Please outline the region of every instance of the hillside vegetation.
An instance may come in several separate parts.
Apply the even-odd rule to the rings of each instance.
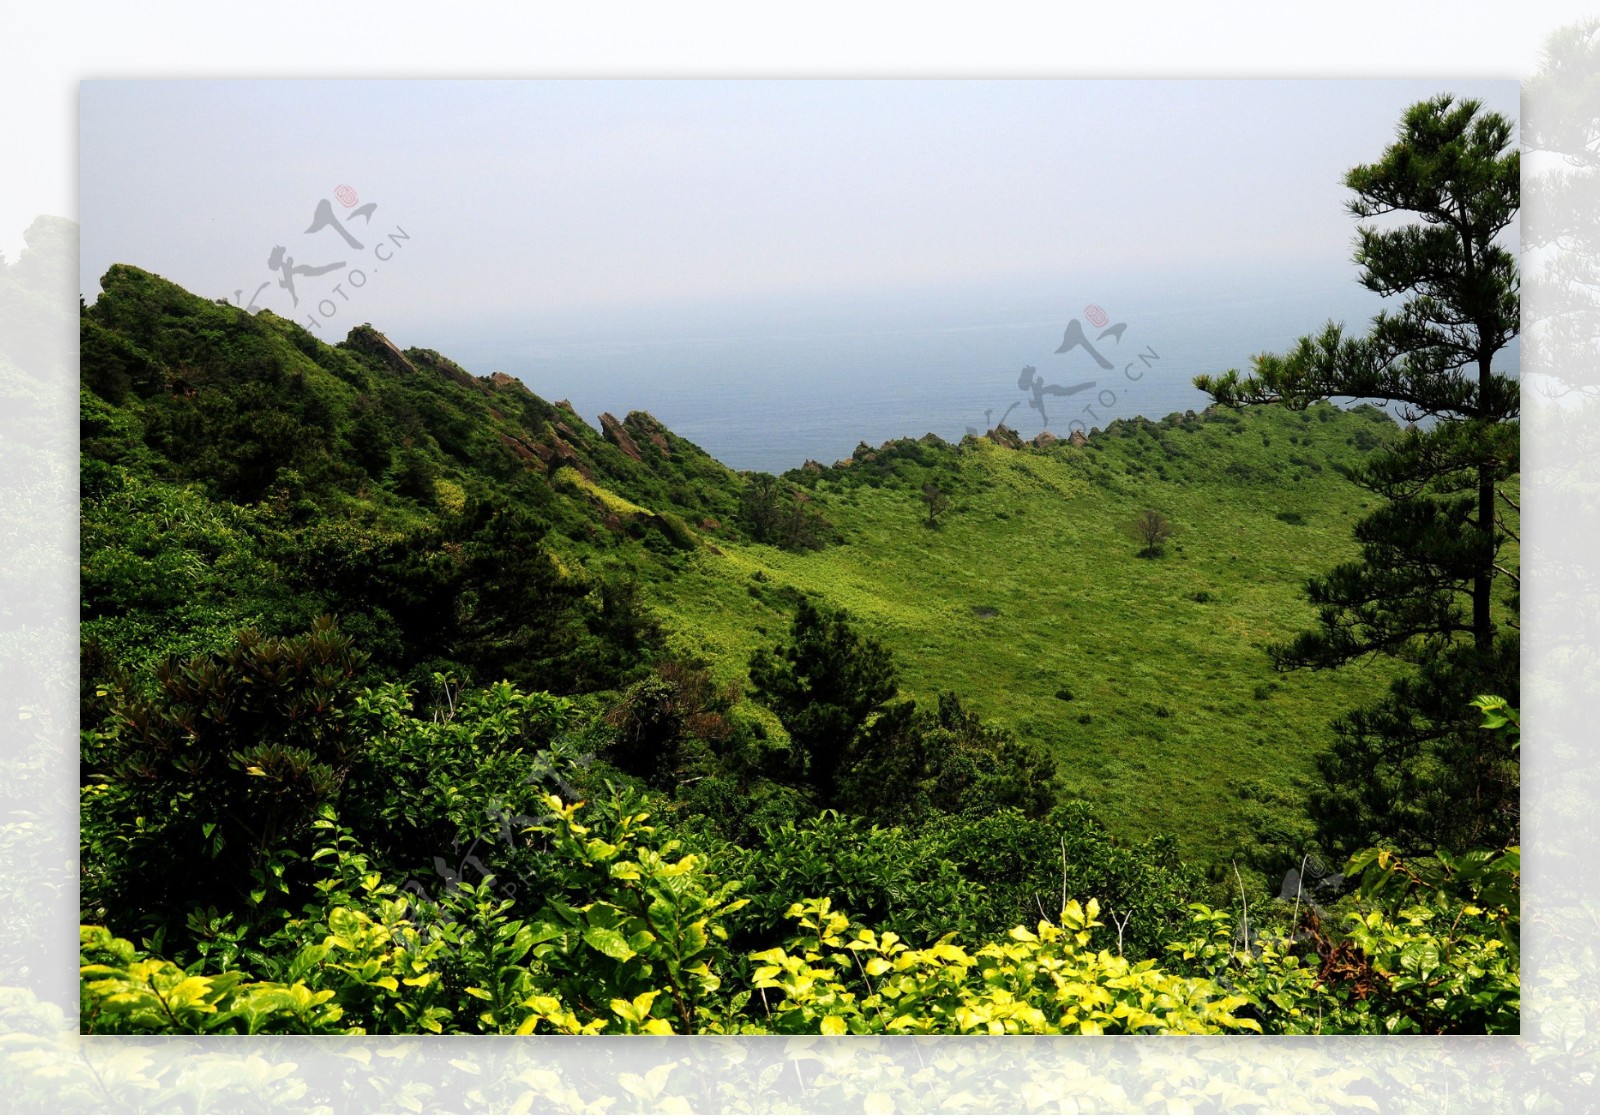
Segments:
[[[1229,852],[1256,828],[1295,832],[1313,755],[1326,737],[1329,703],[1358,701],[1377,692],[1381,671],[1330,679],[1276,674],[1263,651],[1310,621],[1300,586],[1328,560],[1355,552],[1349,529],[1366,496],[1341,474],[1396,431],[1391,419],[1371,407],[1348,413],[1326,405],[1306,412],[1226,412],[1117,423],[1080,446],[1008,447],[985,438],[954,447],[924,439],[862,450],[836,468],[791,474],[838,525],[842,543],[819,551],[786,551],[736,542],[703,552],[652,589],[685,646],[738,670],[750,651],[783,633],[791,590],[822,596],[850,610],[895,651],[909,692],[923,698],[954,689],[981,715],[1050,747],[1059,759],[1067,795],[1092,801],[1113,831],[1134,837],[1173,832],[1186,852],[1203,860]],[[1176,531],[1163,559],[1141,560],[1126,527],[1145,508],[1161,509]],[[927,529],[920,491],[936,482],[953,497],[936,530]]]
[[[1003,428],[982,439],[900,441],[774,478],[736,473],[640,412],[591,424],[505,375],[476,376],[431,349],[400,350],[368,325],[331,347],[288,320],[203,300],[135,267],[115,267],[82,317],[83,896],[88,1030],[945,1032],[1506,1029],[1516,1000],[1483,974],[1505,976],[1515,859],[1367,861],[1361,890],[1307,937],[1276,885],[1313,847],[1305,803],[1332,713],[1380,693],[1392,668],[1277,675],[1264,652],[1312,622],[1305,580],[1356,549],[1350,529],[1370,498],[1347,474],[1401,431],[1376,407],[1226,410],[1115,424],[1082,443],[1023,444]],[[1147,510],[1171,524],[1171,539],[1142,555],[1129,526]],[[1428,916],[1391,935],[1402,900],[1436,895]],[[1405,953],[1429,980],[1374,985]],[[1245,896],[1254,924],[1215,908]],[[930,485],[948,500],[930,526]]]

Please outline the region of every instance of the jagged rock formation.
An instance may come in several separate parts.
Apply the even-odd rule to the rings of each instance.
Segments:
[[[985,436],[998,445],[1012,449],[1020,449],[1024,443],[1019,434],[1002,424],[989,431]]]
[[[601,413],[600,418],[602,434],[610,442],[615,445],[625,454],[637,461],[642,461],[642,456],[637,445],[622,423],[609,413]]]
[[[346,340],[349,347],[359,352],[376,357],[389,369],[398,374],[416,374],[417,368],[395,344],[370,324],[363,324],[352,329]]]
[[[487,378],[489,383],[497,389],[514,391],[529,396],[533,396],[532,392],[523,381],[502,371],[495,371]]]
[[[624,418],[622,426],[632,434],[636,444],[642,441],[653,445],[662,457],[670,459],[673,455],[668,429],[647,412],[632,411]]]

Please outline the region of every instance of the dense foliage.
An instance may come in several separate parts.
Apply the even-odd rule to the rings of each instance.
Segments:
[[[790,641],[752,659],[750,675],[756,695],[778,715],[800,756],[805,776],[825,802],[834,800],[843,769],[853,754],[873,748],[867,734],[883,735],[889,730],[879,727],[906,720],[908,709],[903,705],[890,709],[887,704],[897,691],[896,673],[888,651],[876,640],[860,635],[842,614],[829,612],[803,599],[792,623]]]
[[[442,705],[419,717],[403,687],[351,688],[359,657],[330,623],[292,640],[266,640],[246,631],[226,654],[158,668],[153,689],[127,684],[92,743],[103,768],[84,788],[84,1027],[92,1032],[957,1033],[1514,1030],[1517,1010],[1517,851],[1409,861],[1376,849],[1349,865],[1362,879],[1336,942],[1310,899],[1235,918],[1196,900],[1200,880],[1164,847],[1119,848],[1080,806],[1032,819],[1015,808],[886,830],[831,812],[764,830],[753,848],[653,821],[660,793],[616,784],[573,742],[584,716],[573,702],[500,684],[481,691],[444,687]],[[1515,712],[1486,699],[1486,717],[1504,729]]]
[[[1077,866],[1060,884],[1160,900],[1167,923],[1151,941],[1147,925],[1123,935],[1136,909],[1126,906],[1111,936],[1099,900],[1065,899],[1051,915],[1001,930],[933,931],[982,907],[984,885],[958,876],[910,881],[925,907],[919,919],[886,910],[899,931],[853,919],[825,893],[850,893],[851,857],[832,867],[814,853],[844,844],[824,825],[790,861],[826,894],[787,905],[781,932],[751,907],[799,880],[780,865],[736,878],[655,825],[637,792],[608,790],[585,807],[533,789],[538,781],[579,774],[556,749],[506,751],[533,706],[548,729],[561,720],[562,707],[502,689],[456,707],[454,741],[485,773],[498,753],[528,776],[513,789],[486,773],[467,793],[479,803],[513,792],[483,832],[467,810],[455,845],[476,832],[471,879],[444,868],[426,885],[403,875],[405,841],[380,856],[371,849],[398,803],[368,791],[349,802],[349,813],[375,819],[353,827],[325,802],[299,840],[281,835],[254,892],[161,925],[142,948],[98,925],[83,929],[84,1029],[96,1033],[449,1032],[500,1033],[962,1033],[1510,1030],[1516,1025],[1517,852],[1409,862],[1377,850],[1351,862],[1363,874],[1344,939],[1331,944],[1309,902],[1287,922],[1281,909],[1236,933],[1233,916],[1196,902],[1186,909],[1136,862],[1118,869],[1083,818],[1060,829],[1061,863]],[[99,822],[89,850],[96,855],[140,823],[110,803],[115,783],[91,787],[85,814]],[[425,736],[442,723],[409,718],[390,696],[378,716],[386,734]],[[901,834],[874,830],[860,835],[860,855],[894,860]],[[436,787],[430,813],[447,815],[457,787]],[[792,847],[806,835],[792,828],[776,840]]]

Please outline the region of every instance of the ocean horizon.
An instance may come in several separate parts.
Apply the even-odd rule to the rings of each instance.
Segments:
[[[1249,369],[1251,355],[1282,350],[1332,319],[1359,333],[1385,302],[1359,285],[1348,266],[1339,272],[1284,273],[1280,268],[1207,280],[1040,283],[1029,286],[908,291],[853,297],[772,298],[687,307],[635,307],[567,316],[530,313],[465,323],[422,324],[397,341],[438,349],[478,375],[506,371],[546,400],[566,400],[592,426],[603,412],[645,411],[732,468],[780,473],[812,460],[827,464],[849,456],[857,446],[931,433],[953,442],[1001,423],[1028,439],[1046,430],[1061,438],[1138,416],[1153,419],[1208,406],[1211,399],[1191,385],[1195,374]],[[1075,321],[1082,341],[1058,353]],[[1514,346],[1503,354],[1505,369],[1515,372],[1518,353]]]

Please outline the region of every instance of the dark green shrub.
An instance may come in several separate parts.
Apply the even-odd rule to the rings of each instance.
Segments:
[[[84,739],[83,764],[99,800],[88,859],[99,861],[86,903],[103,903],[130,927],[194,903],[237,904],[278,852],[304,834],[320,806],[334,800],[368,743],[350,722],[359,695],[354,681],[367,658],[324,616],[303,636],[267,639],[248,629],[224,653],[160,661],[149,680],[118,677],[106,687],[107,719]]]

